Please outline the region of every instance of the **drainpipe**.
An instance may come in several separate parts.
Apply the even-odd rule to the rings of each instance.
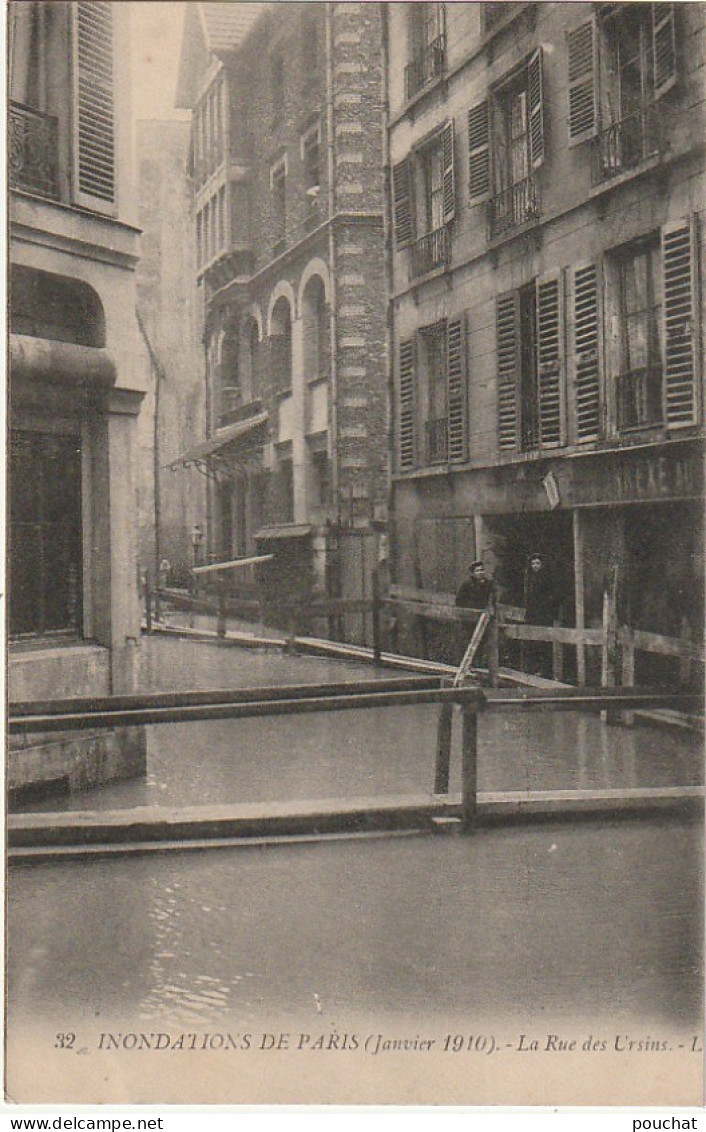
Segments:
[[[156,620],[160,619],[159,571],[161,560],[161,495],[160,472],[161,468],[160,441],[160,421],[159,417],[161,384],[165,377],[164,369],[154,349],[143,322],[139,309],[136,308],[136,317],[139,329],[147,349],[154,378],[153,458],[153,495],[154,517],[154,574],[155,592],[154,613]]]
[[[331,395],[329,402],[332,451],[332,464],[331,469],[333,498],[335,499],[339,525],[341,514],[340,491],[340,462],[337,407],[338,397],[337,316],[336,263],[336,248],[334,226],[334,219],[336,203],[335,188],[333,79],[333,3],[327,2],[325,12],[326,42],[326,116],[327,138],[328,208],[328,233],[330,280],[330,372]]]
[[[388,66],[390,43],[387,5],[380,6],[382,26],[382,49],[383,169],[383,208],[385,271],[387,295],[393,296],[392,246],[392,222],[389,185],[390,175],[389,112],[389,73]],[[396,581],[397,539],[392,482],[392,476],[395,465],[395,448],[394,443],[395,425],[394,352],[394,313],[393,300],[389,296],[386,313],[387,364],[387,395],[388,519],[388,554],[390,566],[390,581]]]
[[[204,354],[205,412],[205,434],[207,440],[212,434],[212,418],[211,409],[212,399],[209,367],[208,340],[206,329],[204,332],[202,340]],[[208,562],[213,543],[212,538],[212,485],[209,478],[206,484],[206,536],[205,561]]]

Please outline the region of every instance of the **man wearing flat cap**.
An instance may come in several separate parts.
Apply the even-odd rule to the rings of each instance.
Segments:
[[[483,610],[491,608],[495,599],[495,585],[486,575],[484,562],[477,560],[470,565],[470,576],[463,581],[457,593],[455,601],[456,607]]]

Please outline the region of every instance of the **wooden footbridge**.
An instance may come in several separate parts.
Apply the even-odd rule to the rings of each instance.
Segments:
[[[478,689],[458,680],[455,686],[439,675],[235,690],[220,689],[10,704],[9,729],[11,736],[222,719],[240,720],[246,718],[434,705],[439,709],[436,748],[430,752],[430,788],[427,794],[400,796],[165,809],[156,807],[104,812],[30,813],[8,815],[9,859],[93,853],[216,847],[269,840],[402,831],[458,830],[470,834],[489,821],[571,818],[677,809],[701,813],[704,788],[692,787],[485,793],[478,791],[478,719],[480,712],[541,710],[636,711],[658,706],[692,711],[702,707],[701,696],[634,688]],[[460,749],[460,794],[449,793],[452,751]],[[460,726],[460,745],[452,744],[454,727]]]

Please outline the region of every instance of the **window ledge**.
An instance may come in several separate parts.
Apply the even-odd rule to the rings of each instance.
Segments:
[[[13,661],[19,661],[25,658],[34,658],[40,651],[44,658],[51,653],[56,653],[65,656],[69,652],[85,656],[89,654],[104,655],[109,651],[107,647],[72,636],[62,639],[48,637],[25,639],[17,638],[9,640],[8,645],[9,658]]]
[[[491,251],[497,249],[513,240],[541,230],[546,222],[546,218],[542,214],[538,213],[528,220],[510,229],[495,237],[488,237],[487,244],[487,248]]]
[[[661,154],[657,154],[642,162],[635,167],[601,182],[589,191],[588,199],[593,200],[599,198],[624,184],[637,179],[665,164],[669,159]]]

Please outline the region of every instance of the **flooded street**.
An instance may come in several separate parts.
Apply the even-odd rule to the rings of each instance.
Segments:
[[[107,809],[148,805],[168,806],[357,797],[432,791],[438,707],[427,706],[148,726],[147,778],[30,806],[34,809]],[[595,714],[549,711],[508,712],[496,708],[482,712],[479,722],[479,787],[482,791],[694,785],[703,781],[702,743],[698,735],[653,727],[606,727]],[[278,651],[238,649],[184,640],[144,638],[141,648],[141,691],[230,688],[387,679],[395,673],[353,662],[281,655]],[[460,722],[457,715],[451,789],[458,789]]]
[[[10,1080],[25,1088],[28,1048],[51,1051],[56,1032],[76,1034],[75,1072],[105,1056],[102,1043],[132,1036],[225,1035],[261,1048],[274,1034],[352,1036],[361,1043],[382,1033],[426,1035],[441,1047],[451,1034],[485,1032],[514,1055],[521,1034],[564,1032],[610,1044],[637,1033],[681,1051],[699,1040],[702,1012],[702,829],[699,822],[673,816],[484,829],[473,835],[402,835],[17,865],[9,869],[7,1003]],[[437,709],[418,707],[325,714],[297,719],[223,721],[150,728],[148,779],[70,799],[77,808],[372,795],[431,789]],[[485,713],[479,726],[481,790],[686,784],[701,781],[699,739],[663,729],[604,727],[598,718],[577,713]],[[377,678],[364,666],[172,641],[150,641],[142,654],[144,689],[217,687]],[[276,1087],[257,1061],[219,1061],[216,1052],[196,1092],[200,1100],[296,1100],[301,1081],[314,1096],[310,1067]],[[164,1056],[173,1078],[155,1062],[129,1053],[117,1079],[106,1070],[106,1098],[179,1100],[181,1070]],[[473,1102],[504,1072],[499,1059],[486,1081],[476,1066],[450,1084],[443,1073],[420,1071],[425,1097]],[[343,1088],[328,1056],[326,1079],[333,1098],[370,1099],[363,1084]],[[370,1087],[374,1096],[400,1100],[389,1074]],[[563,1077],[571,1101],[581,1102],[581,1074]],[[528,1095],[518,1076],[517,1090],[502,1094],[520,1103]],[[635,1082],[649,1080],[641,1063],[635,1062]]]

